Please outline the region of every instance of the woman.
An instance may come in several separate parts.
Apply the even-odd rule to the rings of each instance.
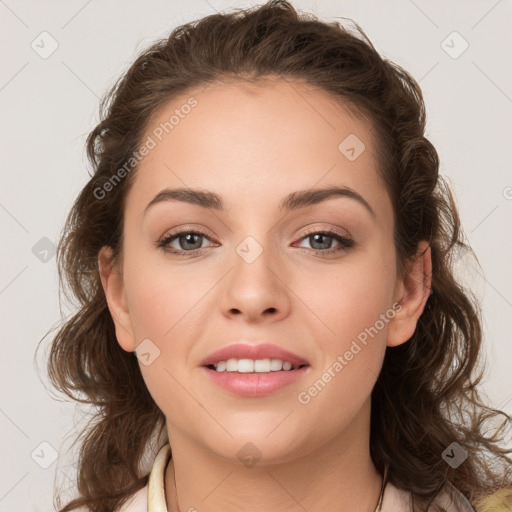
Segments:
[[[214,15],[180,27],[142,53],[105,98],[99,123],[88,137],[87,148],[95,172],[73,206],[57,252],[62,275],[82,305],[56,336],[48,363],[53,384],[75,399],[98,406],[97,422],[86,431],[80,454],[77,498],[59,510],[222,511],[238,510],[435,511],[492,510],[489,499],[510,501],[511,460],[500,443],[500,427],[490,435],[484,421],[498,418],[502,427],[512,418],[483,404],[477,392],[481,329],[478,309],[452,273],[452,257],[465,246],[453,197],[438,175],[438,154],[424,135],[425,109],[419,86],[405,70],[380,56],[364,34],[298,14],[288,2],[274,1],[253,10]],[[150,474],[141,467],[146,457],[153,461]]]

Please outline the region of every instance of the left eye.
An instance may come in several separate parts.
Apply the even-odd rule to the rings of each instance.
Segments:
[[[324,253],[332,253],[352,247],[354,244],[353,240],[332,231],[322,231],[318,232],[310,233],[300,239],[301,240],[309,240],[312,245],[311,249],[317,252]],[[330,247],[333,240],[338,241],[341,245],[341,247],[335,248]],[[318,248],[313,246],[315,245],[321,246]]]

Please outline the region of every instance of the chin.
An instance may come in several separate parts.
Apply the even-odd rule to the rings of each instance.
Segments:
[[[313,450],[312,440],[299,440],[293,437],[289,431],[283,430],[278,433],[278,429],[269,435],[267,434],[272,431],[273,426],[262,431],[255,429],[243,429],[243,432],[229,429],[234,438],[227,439],[226,435],[219,439],[207,439],[202,442],[211,452],[224,459],[233,463],[248,467],[267,465],[274,465],[291,462],[304,455],[307,447]]]

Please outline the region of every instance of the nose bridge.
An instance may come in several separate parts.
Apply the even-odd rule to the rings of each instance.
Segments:
[[[244,201],[243,206],[239,207],[240,215],[232,225],[235,240],[234,249],[237,257],[234,261],[238,264],[244,263],[250,267],[258,262],[258,272],[266,268],[264,264],[271,265],[272,260],[276,265],[276,244],[274,238],[276,234],[274,228],[276,220],[274,215],[265,214],[261,207],[261,203],[257,202],[252,202],[249,206],[249,201]]]
[[[275,279],[275,275],[278,271],[280,259],[276,253],[276,247],[272,240],[271,234],[262,231],[257,234],[250,234],[245,236],[235,247],[235,254],[233,260],[234,267],[233,272],[239,279],[242,278],[250,282],[253,280],[261,286],[268,286]]]

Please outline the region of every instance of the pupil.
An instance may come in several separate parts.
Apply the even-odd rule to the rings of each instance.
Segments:
[[[328,236],[323,234],[317,234],[313,235],[313,239],[317,238],[315,237],[320,237],[320,239],[324,238],[328,240],[329,240],[332,238]],[[322,245],[322,242],[320,242],[321,248],[329,248],[329,245],[331,244],[324,242]]]
[[[185,238],[186,242],[185,241],[185,245],[189,244],[188,238],[191,237],[198,237],[198,239],[201,235],[191,233],[193,234],[188,234],[183,236],[182,238]],[[198,247],[192,247],[193,249],[202,247],[200,242]],[[194,245],[193,241],[192,244],[193,245]],[[197,240],[196,243],[197,245]]]

